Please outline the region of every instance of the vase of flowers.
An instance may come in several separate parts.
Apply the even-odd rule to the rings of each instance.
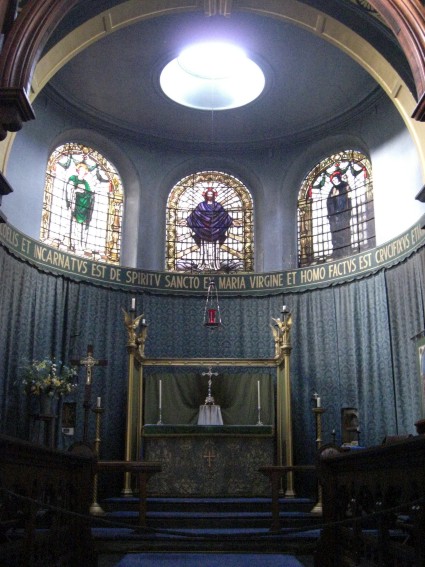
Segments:
[[[77,372],[74,368],[64,365],[61,361],[57,361],[53,358],[45,358],[41,360],[34,360],[21,366],[22,376],[21,383],[27,395],[37,397],[40,405],[39,412],[42,415],[52,415],[52,404],[54,400],[71,393],[75,390],[77,386],[76,382]]]

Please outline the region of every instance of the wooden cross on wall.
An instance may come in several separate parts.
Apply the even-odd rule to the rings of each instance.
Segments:
[[[71,360],[71,364],[77,366],[81,366],[86,368],[86,376],[83,408],[84,406],[84,427],[83,438],[84,442],[87,442],[88,430],[88,416],[91,405],[91,397],[92,375],[93,368],[96,366],[107,366],[108,362],[104,359],[95,359],[94,356],[93,345],[89,344],[87,347],[87,352],[86,356],[79,359]]]

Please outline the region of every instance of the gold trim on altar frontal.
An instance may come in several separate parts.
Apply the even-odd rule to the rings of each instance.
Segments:
[[[144,425],[143,404],[143,371],[144,367],[214,367],[277,368],[276,431],[276,461],[278,466],[293,466],[293,450],[291,404],[290,366],[292,317],[287,307],[283,305],[282,312],[282,319],[273,317],[270,326],[274,343],[274,358],[259,358],[150,358],[145,356],[145,350],[148,328],[143,314],[136,316],[134,312],[127,313],[123,308],[124,320],[128,335],[127,348],[129,356],[126,447],[126,460],[142,459],[140,441]],[[287,475],[286,496],[290,497],[295,496],[293,485],[293,474],[291,470]],[[131,494],[130,477],[127,472],[123,494],[127,495]],[[158,423],[162,427],[162,419]]]

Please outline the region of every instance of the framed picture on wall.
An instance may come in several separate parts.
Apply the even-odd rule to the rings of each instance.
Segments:
[[[422,413],[425,417],[425,336],[420,338],[417,342],[417,360],[420,388],[422,403]]]

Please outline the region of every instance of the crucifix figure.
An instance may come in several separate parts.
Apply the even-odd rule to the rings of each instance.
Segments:
[[[215,404],[214,399],[211,394],[212,380],[212,376],[218,376],[218,373],[214,373],[212,372],[212,368],[211,365],[208,369],[208,372],[206,372],[202,373],[202,376],[207,376],[209,377],[208,386],[208,394],[205,400],[205,405],[211,404]]]
[[[87,355],[80,359],[75,360],[71,360],[71,364],[79,366],[83,366],[86,367],[86,385],[90,386],[92,382],[92,370],[94,366],[107,366],[107,360],[98,360],[93,357],[93,345],[88,344],[87,349]]]
[[[82,366],[86,368],[86,376],[83,407],[85,411],[84,416],[84,429],[83,438],[84,442],[87,442],[88,425],[88,413],[91,406],[91,397],[92,375],[92,371],[95,366],[105,366],[108,364],[106,360],[95,359],[93,355],[93,345],[87,345],[87,352],[86,356],[79,359],[71,360],[71,365]]]

